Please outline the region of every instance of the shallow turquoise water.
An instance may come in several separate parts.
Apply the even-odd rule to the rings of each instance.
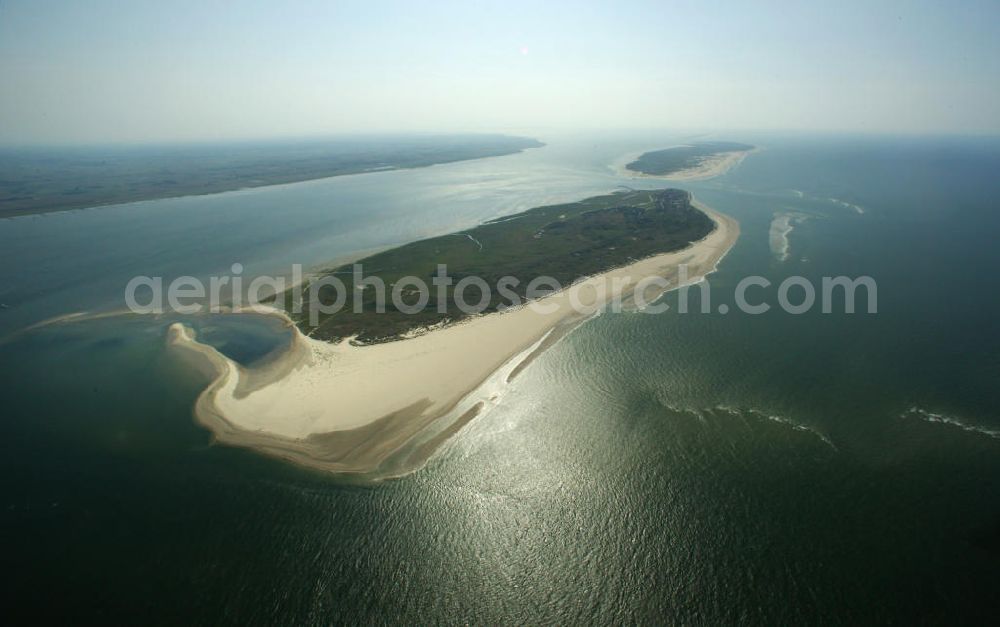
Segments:
[[[704,202],[741,220],[742,237],[710,280],[712,309],[733,302],[733,287],[747,273],[780,282],[785,276],[870,275],[879,282],[876,315],[607,314],[588,322],[532,364],[491,411],[472,422],[420,472],[375,486],[351,485],[238,450],[217,447],[190,419],[190,406],[204,382],[163,352],[164,329],[173,319],[114,318],[47,327],[1,344],[5,555],[17,581],[6,592],[9,608],[39,615],[218,622],[355,622],[376,619],[429,623],[927,621],[973,622],[994,612],[1000,550],[1000,450],[998,298],[991,272],[997,265],[999,142],[956,139],[733,137],[766,147],[722,179],[686,185]],[[211,275],[238,261],[251,273],[276,271],[294,260],[310,266],[356,250],[448,230],[545,202],[604,192],[620,183],[606,165],[623,153],[657,145],[648,137],[551,138],[546,149],[501,159],[1,222],[4,331],[68,311],[114,306],[125,280],[135,273]],[[286,339],[275,325],[256,317],[188,318],[211,343],[245,363],[264,358]],[[784,262],[769,246],[770,222],[783,211],[800,213]]]

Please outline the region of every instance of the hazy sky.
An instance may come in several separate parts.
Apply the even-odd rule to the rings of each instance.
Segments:
[[[184,1],[0,0],[0,142],[75,142],[282,136],[375,131],[501,131],[562,128],[793,129],[928,132],[1000,132],[1000,1],[935,1],[672,2],[407,2]]]

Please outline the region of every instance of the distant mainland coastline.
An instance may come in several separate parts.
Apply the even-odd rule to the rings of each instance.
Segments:
[[[436,135],[364,136],[327,139],[133,146],[0,148],[0,218],[61,211],[176,197],[208,194],[354,174],[419,167],[516,153],[545,145],[533,138],[490,134],[467,134],[459,135]]]

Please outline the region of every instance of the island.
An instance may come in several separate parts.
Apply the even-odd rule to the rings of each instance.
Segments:
[[[692,206],[690,193],[680,190],[621,192],[560,205],[538,207],[516,215],[496,219],[468,230],[414,242],[321,272],[315,280],[335,275],[345,286],[346,301],[338,313],[322,315],[315,325],[304,312],[295,319],[301,330],[313,338],[336,342],[349,337],[355,345],[397,340],[428,329],[463,320],[469,316],[456,306],[455,283],[443,287],[444,311],[429,304],[414,313],[415,296],[402,296],[406,312],[386,301],[383,313],[376,312],[378,292],[370,287],[372,277],[390,289],[405,277],[417,277],[430,286],[440,264],[456,282],[467,276],[482,279],[488,288],[499,285],[506,276],[511,294],[507,299],[495,289],[484,290],[474,284],[462,291],[463,302],[476,302],[488,297],[481,313],[493,313],[529,299],[528,287],[534,277],[548,276],[561,286],[569,286],[579,280],[660,253],[680,249],[708,235],[715,225],[705,213]],[[327,303],[334,301],[333,289],[319,289],[315,295]],[[359,284],[352,270],[355,265],[362,267],[368,287]],[[291,290],[282,296],[281,309],[292,312]],[[309,295],[302,307],[307,313],[310,308]]]
[[[625,168],[628,172],[648,176],[659,177],[675,180],[693,180],[718,176],[736,165],[755,147],[751,145],[733,142],[712,141],[681,145],[643,153],[634,160],[627,163]]]
[[[197,340],[193,329],[176,322],[168,328],[168,345],[176,356],[209,374],[212,381],[196,400],[195,417],[223,444],[245,447],[305,466],[372,481],[402,475],[421,467],[436,449],[470,420],[495,404],[505,386],[535,357],[581,323],[617,301],[649,303],[684,279],[693,283],[713,271],[739,235],[738,222],[697,203],[687,191],[669,189],[619,192],[566,204],[535,208],[457,233],[416,242],[359,260],[389,284],[405,275],[429,277],[438,263],[447,263],[452,277],[480,273],[486,278],[543,274],[565,280],[564,288],[513,307],[491,299],[483,313],[467,316],[453,309],[409,313],[372,311],[367,291],[345,280],[362,309],[357,315],[347,308],[308,325],[303,314],[289,316],[279,305],[287,304],[288,294],[279,295],[273,306],[256,313],[283,317],[292,332],[292,342],[281,355],[249,369]],[[313,276],[313,282],[332,276],[348,278],[342,265]],[[646,280],[657,277],[667,280],[652,285]]]
[[[0,148],[0,218],[192,195],[208,194],[345,175],[427,166],[480,158],[508,155],[545,145],[535,139],[492,134],[466,134],[458,135],[364,135],[304,140],[280,140],[190,144]]]

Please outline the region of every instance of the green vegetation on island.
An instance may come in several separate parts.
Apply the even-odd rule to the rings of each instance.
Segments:
[[[358,260],[364,277],[379,277],[385,284],[385,313],[376,312],[376,288],[356,284],[352,263],[326,270],[313,279],[313,285],[327,275],[341,280],[346,300],[339,311],[318,317],[318,327],[309,323],[310,298],[315,297],[312,289],[304,289],[304,307],[295,320],[304,332],[316,338],[333,341],[351,337],[360,343],[388,342],[412,331],[468,317],[455,305],[454,286],[465,277],[480,277],[490,287],[490,301],[483,313],[497,311],[512,304],[497,291],[498,282],[505,277],[514,277],[518,283],[507,286],[524,303],[530,282],[538,276],[553,277],[563,288],[584,277],[601,273],[653,255],[681,249],[711,233],[716,225],[706,214],[692,206],[690,193],[680,189],[618,192],[566,204],[539,207],[491,221],[465,231],[418,241]],[[419,278],[431,289],[430,300],[417,314],[396,310],[389,296],[395,283],[408,276]],[[440,263],[447,266],[447,274],[455,283],[446,287],[445,312],[439,311],[437,287],[432,284]],[[317,289],[320,304],[333,305],[339,292],[337,286],[323,285]],[[463,291],[464,302],[476,304],[484,291],[471,283]],[[414,305],[418,295],[416,290],[401,290],[403,305]],[[291,311],[293,293],[291,289],[278,297],[286,311]],[[360,300],[361,313],[354,313],[355,301]]]
[[[501,135],[444,135],[360,136],[351,138],[182,145],[0,149],[0,218],[180,196],[205,194],[368,172],[416,167],[509,154],[544,145],[535,139]]]
[[[751,151],[755,146],[733,142],[712,141],[714,142],[701,142],[659,150],[647,152],[627,165],[627,169],[649,175],[660,176],[671,174],[697,167],[706,160],[723,153]]]

